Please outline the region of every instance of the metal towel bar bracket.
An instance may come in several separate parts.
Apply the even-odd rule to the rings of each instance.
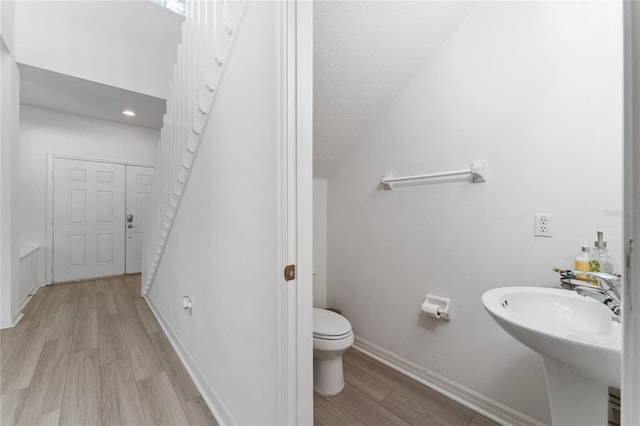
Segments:
[[[397,182],[404,182],[424,180],[436,178],[448,177],[462,175],[471,175],[472,179],[472,183],[481,183],[486,181],[486,161],[477,161],[472,163],[470,169],[447,172],[401,177],[395,177],[390,173],[385,174],[381,179],[381,183],[384,189],[389,190],[393,189],[393,184]]]

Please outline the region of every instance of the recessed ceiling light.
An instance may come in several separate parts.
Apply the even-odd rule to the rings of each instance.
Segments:
[[[132,117],[136,116],[136,113],[134,111],[127,109],[128,110],[123,110],[122,113],[123,114],[127,116]]]

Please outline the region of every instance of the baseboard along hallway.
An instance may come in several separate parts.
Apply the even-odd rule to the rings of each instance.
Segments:
[[[0,330],[0,393],[2,425],[98,425],[102,424],[141,425],[217,425],[217,423],[140,293],[140,274],[40,287],[24,309],[24,317],[16,327]]]

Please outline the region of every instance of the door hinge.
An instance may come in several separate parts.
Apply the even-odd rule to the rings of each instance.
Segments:
[[[290,281],[295,279],[296,277],[296,268],[295,264],[293,264],[285,266],[284,271],[284,275],[285,281]]]

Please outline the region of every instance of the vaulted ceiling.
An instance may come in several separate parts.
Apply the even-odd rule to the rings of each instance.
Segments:
[[[367,130],[467,15],[473,6],[473,2],[455,1],[389,1],[315,1],[314,6],[314,177],[328,177],[354,145],[361,139]]]

